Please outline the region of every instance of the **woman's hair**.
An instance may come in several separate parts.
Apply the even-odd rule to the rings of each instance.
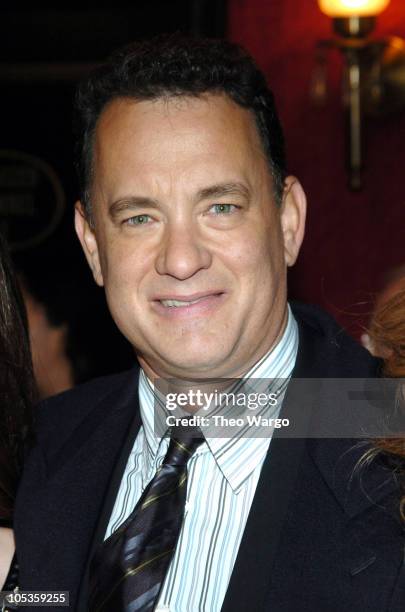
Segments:
[[[384,356],[383,374],[388,377],[400,378],[405,376],[405,281],[403,285],[392,297],[376,306],[370,325],[369,334],[374,346],[381,348]],[[374,441],[375,454],[383,453],[400,477],[405,478],[405,437],[397,438],[379,438]],[[405,390],[402,385],[398,390],[398,397],[402,410],[405,405]],[[405,521],[405,495],[401,501],[401,516]]]
[[[369,334],[375,346],[382,347],[386,356],[384,362],[384,375],[391,377],[405,377],[405,279],[402,287],[389,299],[378,305],[374,313],[370,325]]]
[[[25,309],[15,276],[13,272],[4,239],[0,234],[0,521],[11,521],[16,490],[26,449],[31,440],[32,430],[32,415],[31,408],[35,398],[35,390]]]

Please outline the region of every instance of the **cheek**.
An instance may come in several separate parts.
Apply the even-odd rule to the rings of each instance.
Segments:
[[[274,285],[283,272],[283,256],[282,243],[279,235],[273,232],[273,236],[270,232],[262,233],[257,232],[252,232],[250,236],[246,235],[239,241],[235,240],[231,243],[225,253],[226,260],[236,279],[248,290],[253,290],[260,293],[256,298],[268,287]]]
[[[110,259],[108,263],[105,284],[106,294],[109,300],[119,301],[123,307],[130,303],[135,304],[141,288],[144,277],[139,267],[139,262],[136,262],[129,258],[123,259],[122,258],[115,261]]]
[[[149,262],[151,258],[146,255],[146,250],[138,247],[135,242],[112,237],[108,239],[104,241],[104,245],[100,252],[100,262],[107,294],[122,294],[131,293],[136,294],[139,286],[154,263]]]

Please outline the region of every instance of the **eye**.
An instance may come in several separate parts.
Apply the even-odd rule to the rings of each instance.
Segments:
[[[210,211],[212,210],[213,211],[215,215],[230,214],[236,211],[239,207],[235,206],[237,205],[222,203],[224,204],[215,204],[211,206]]]
[[[151,219],[150,215],[144,214],[139,214],[141,215],[136,215],[125,220],[125,224],[132,225],[144,225],[148,224],[151,220]]]

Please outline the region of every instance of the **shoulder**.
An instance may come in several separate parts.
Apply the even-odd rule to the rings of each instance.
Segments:
[[[290,305],[299,327],[301,355],[307,360],[311,360],[314,370],[319,372],[319,376],[360,377],[377,376],[381,371],[381,361],[371,356],[369,352],[350,336],[335,320],[332,316],[318,306],[294,302]]]
[[[130,370],[117,374],[98,378],[80,385],[72,389],[46,399],[35,408],[35,430],[37,441],[41,446],[53,446],[52,440],[57,436],[59,440],[67,438],[87,417],[91,413],[100,406],[107,411],[125,401],[127,396],[137,395],[139,370],[138,365]]]

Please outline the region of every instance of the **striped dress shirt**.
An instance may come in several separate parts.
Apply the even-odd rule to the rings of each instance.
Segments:
[[[156,611],[187,612],[219,612],[223,603],[261,471],[271,440],[271,432],[265,437],[206,438],[188,462],[187,498],[184,519],[177,546],[161,591]],[[169,442],[168,437],[157,438],[154,431],[154,400],[153,385],[141,370],[139,386],[139,396],[142,424],[129,457],[105,536],[109,537],[131,513],[143,491],[160,466],[167,451]],[[245,378],[274,379],[289,379],[294,366],[298,347],[298,331],[297,324],[289,307],[287,326],[278,344],[254,366]],[[272,417],[277,417],[282,404],[286,385],[284,385]]]

